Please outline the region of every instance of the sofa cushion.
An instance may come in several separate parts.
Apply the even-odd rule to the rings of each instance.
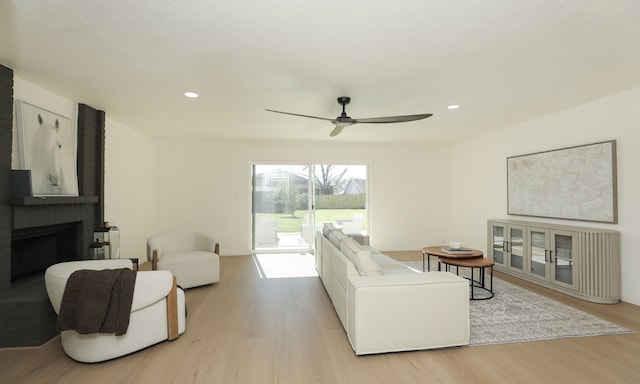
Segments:
[[[341,241],[345,239],[349,237],[343,233],[340,229],[335,229],[330,232],[329,237],[329,241],[339,248],[340,248]]]
[[[356,269],[361,276],[366,276],[381,275],[382,273],[380,265],[373,260],[370,251],[361,249],[359,244],[352,238],[347,236],[340,244],[340,249],[345,255],[348,258],[352,261],[356,268]]]
[[[410,268],[386,255],[379,252],[374,249],[371,249],[371,258],[380,266],[383,275],[400,274],[417,273]],[[362,249],[366,247],[361,246]]]
[[[324,223],[323,226],[322,232],[324,236],[328,238],[330,234],[331,231],[338,229],[332,224],[334,223],[327,222],[329,223]]]
[[[176,276],[178,285],[184,288],[188,288],[215,283],[220,281],[219,255],[213,252],[201,251],[186,251],[182,252],[176,252],[165,254],[158,261],[158,270],[167,270],[171,272]]]

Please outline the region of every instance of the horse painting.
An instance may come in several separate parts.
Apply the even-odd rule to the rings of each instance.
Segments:
[[[65,148],[60,139],[60,127],[57,118],[54,123],[45,122],[40,114],[38,114],[38,121],[39,127],[31,142],[31,165],[33,182],[42,186],[38,192],[56,194],[62,189],[65,179],[63,176],[63,160]]]
[[[33,195],[78,195],[77,177],[75,163],[75,152],[72,147],[72,141],[70,125],[64,126],[60,123],[62,118],[50,113],[40,112],[36,109],[30,113],[25,109],[22,117],[23,129],[28,130],[24,134],[26,144],[24,148],[25,168],[31,170]],[[33,107],[23,102],[23,106]]]

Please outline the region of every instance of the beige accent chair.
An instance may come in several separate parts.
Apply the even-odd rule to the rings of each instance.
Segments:
[[[174,232],[154,235],[147,239],[147,256],[152,265],[152,270],[168,270],[176,276],[178,285],[185,289],[219,282],[220,278],[219,251],[219,245],[212,236],[194,232]]]
[[[90,363],[108,360],[129,354],[165,340],[173,340],[186,331],[185,295],[182,289],[177,288],[174,276],[169,271],[142,271],[137,273],[128,330],[124,335],[118,336],[114,334],[81,334],[72,330],[61,331],[61,343],[66,354],[76,361]],[[73,272],[81,269],[94,270],[127,268],[132,269],[132,262],[128,259],[110,259],[108,260],[92,260],[65,262],[50,266],[45,273],[45,285],[51,303],[56,313],[59,312],[67,280]]]

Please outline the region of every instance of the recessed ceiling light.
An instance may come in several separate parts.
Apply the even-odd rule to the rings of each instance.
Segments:
[[[188,91],[189,92],[184,92],[184,96],[190,98],[196,98],[200,96],[197,93]]]
[[[453,105],[449,105],[447,108],[451,110],[457,109],[460,108],[460,105],[456,104],[451,104]]]

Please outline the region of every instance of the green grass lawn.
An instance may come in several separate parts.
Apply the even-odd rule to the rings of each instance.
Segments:
[[[304,216],[308,213],[306,211],[297,210],[293,216],[289,214],[256,213],[256,218],[264,220],[267,219],[277,220],[277,230],[284,233],[291,232],[301,232],[301,226],[304,221]],[[365,209],[320,209],[315,211],[316,224],[327,222],[334,222],[338,220],[351,220],[356,213],[362,213],[365,217],[362,223],[362,230],[366,229],[366,213]]]

